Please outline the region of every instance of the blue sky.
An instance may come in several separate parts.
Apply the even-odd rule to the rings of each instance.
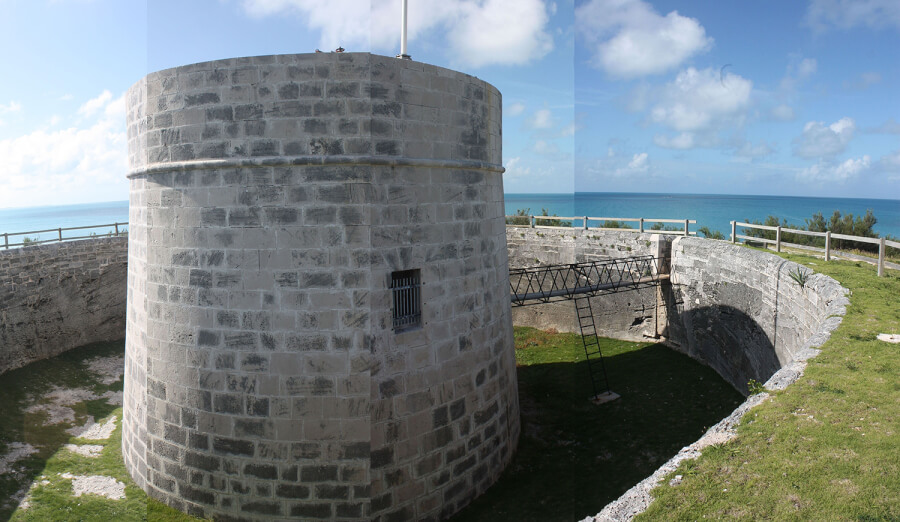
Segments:
[[[732,2],[609,0],[410,0],[410,53],[414,59],[467,72],[493,83],[504,95],[504,181],[506,192],[631,191],[811,195],[900,199],[900,1],[891,0],[833,0]],[[394,55],[399,51],[399,0],[0,0],[0,57],[0,208],[128,199],[123,92],[150,71],[217,58],[336,49]]]

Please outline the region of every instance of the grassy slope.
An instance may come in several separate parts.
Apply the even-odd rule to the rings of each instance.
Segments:
[[[684,475],[683,483],[674,487],[664,485],[653,492],[657,499],[640,519],[664,520],[729,519],[752,520],[768,519],[797,520],[900,520],[900,346],[876,340],[877,333],[900,333],[900,274],[888,270],[888,277],[877,278],[873,267],[862,263],[828,262],[804,256],[786,254],[788,258],[834,278],[852,291],[851,304],[841,325],[822,348],[822,354],[810,361],[804,377],[784,391],[775,393],[770,400],[747,415],[738,431],[740,437],[731,443],[708,449],[699,460],[686,463],[675,473]]]
[[[55,386],[65,388],[86,388],[99,395],[106,391],[121,391],[124,383],[120,380],[110,385],[103,385],[88,369],[85,361],[94,357],[122,355],[124,342],[96,344],[72,350],[52,359],[40,361],[3,375],[0,379],[0,453],[4,453],[10,442],[25,442],[34,446],[38,452],[16,463],[15,468],[20,468],[22,476],[18,477],[8,474],[0,477],[0,520],[31,521],[83,520],[88,521],[180,521],[195,520],[150,499],[132,481],[124,468],[121,451],[121,409],[101,399],[81,402],[70,406],[75,411],[75,422],[44,426],[45,413],[26,413],[28,406],[42,401],[42,396]],[[114,500],[94,495],[73,496],[71,481],[58,476],[66,472],[76,475],[102,475],[112,477],[126,485],[126,500]],[[89,414],[99,421],[113,415],[118,419],[116,430],[108,440],[98,441],[73,438],[65,430],[73,425],[83,425]],[[31,508],[24,510],[1,505],[25,484],[37,483],[32,492]],[[68,443],[104,445],[100,458],[87,458],[61,448]]]
[[[516,456],[498,482],[453,520],[491,521],[506,520],[529,521],[577,520],[594,513],[657,468],[684,446],[695,440],[742,401],[742,397],[711,370],[682,355],[658,345],[600,339],[612,390],[620,394],[622,398],[598,407],[587,400],[592,393],[580,337],[573,334],[553,334],[528,328],[516,328],[516,345],[523,431]]]

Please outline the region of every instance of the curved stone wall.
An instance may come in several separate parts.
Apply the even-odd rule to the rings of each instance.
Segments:
[[[0,373],[27,365],[32,362],[58,355],[70,349],[94,342],[117,340],[124,338],[125,320],[125,297],[123,285],[127,268],[127,237],[114,237],[55,243],[0,251]]]
[[[125,411],[123,451],[130,474],[148,493],[179,509],[202,516],[246,518],[378,518],[416,520],[449,516],[493,483],[513,454],[519,429],[502,198],[499,91],[475,77],[419,63],[359,53],[326,53],[233,59],[181,67],[148,75],[127,93],[131,192]],[[422,327],[399,333],[392,331],[391,273],[420,269]]]
[[[784,369],[771,384],[775,385],[798,362],[804,361],[816,353],[813,349],[824,342],[832,330],[839,325],[847,305],[846,290],[831,278],[774,255],[719,241],[681,237],[674,239],[672,247],[672,293],[668,295],[669,329],[665,334],[671,345],[710,366],[742,393],[746,393],[749,379],[765,382]],[[789,275],[798,270],[812,274],[802,287]]]
[[[839,324],[847,302],[845,289],[832,279],[821,274],[812,274],[802,288],[790,277],[801,267],[777,256],[724,242],[698,238],[597,230],[508,227],[510,266],[529,266],[575,262],[671,252],[671,280],[660,287],[600,296],[591,299],[598,334],[628,340],[659,340],[713,368],[739,391],[746,394],[749,379],[778,386],[801,370],[802,364]],[[571,303],[563,302],[514,308],[514,323],[575,332],[578,327]]]

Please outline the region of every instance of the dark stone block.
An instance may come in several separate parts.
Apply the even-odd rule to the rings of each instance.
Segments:
[[[298,99],[300,90],[299,85],[295,83],[289,83],[282,86],[278,88],[278,95],[279,99],[284,100],[291,100]]]
[[[189,432],[188,437],[188,446],[194,449],[199,450],[209,450],[209,437],[207,434],[194,432]]]
[[[385,102],[387,103],[373,104],[372,109],[373,114],[376,115],[390,116],[396,118],[400,118],[402,114],[402,105],[397,102]]]
[[[310,493],[310,488],[306,486],[301,485],[279,484],[276,488],[276,496],[283,498],[296,499],[305,499],[309,497]]]
[[[220,102],[220,96],[216,93],[202,93],[200,94],[187,95],[184,99],[185,107],[189,107],[194,106]]]
[[[251,420],[235,419],[234,433],[238,436],[253,436],[264,437],[268,435],[271,430],[271,422],[264,420]]]
[[[272,502],[256,501],[241,505],[241,511],[245,513],[250,513],[266,515],[281,515],[281,509],[279,504]]]
[[[388,446],[371,452],[371,468],[375,469],[383,467],[393,462],[393,447]]]
[[[348,443],[343,445],[342,454],[342,459],[366,459],[370,457],[371,450],[371,446],[369,442],[358,442],[354,443]]]
[[[266,208],[266,214],[267,222],[271,225],[285,225],[298,223],[299,217],[298,209],[293,208]]]
[[[233,110],[231,106],[220,106],[218,107],[211,107],[206,110],[206,117],[208,121],[233,121]]]
[[[449,422],[449,414],[447,406],[444,405],[440,407],[433,410],[433,428],[436,429],[443,426],[447,425]]]
[[[254,445],[251,441],[225,438],[221,437],[215,437],[213,443],[213,448],[215,452],[219,453],[252,457],[254,454]]]
[[[273,480],[277,479],[277,469],[274,465],[254,464],[246,464],[243,470],[244,474],[262,479],[266,479]]]
[[[269,399],[265,398],[247,397],[247,414],[254,416],[269,416]]]
[[[383,155],[396,156],[400,155],[399,147],[398,142],[394,141],[380,141],[375,143],[375,151],[376,155]]]
[[[304,132],[311,134],[328,134],[328,123],[326,120],[318,119],[308,119],[303,121],[303,126]]]
[[[465,473],[469,469],[473,467],[477,463],[476,455],[470,455],[469,457],[455,465],[453,469],[453,473],[454,477],[458,477]]]
[[[474,421],[476,426],[480,426],[485,423],[496,415],[498,411],[498,404],[495,400],[489,407],[482,410],[474,414]]]
[[[195,269],[191,269],[189,273],[189,285],[193,287],[210,288],[212,285],[212,274],[210,271]]]
[[[445,503],[452,499],[463,492],[467,486],[467,480],[460,480],[447,488],[444,492],[444,501]]]
[[[339,500],[345,500],[349,498],[349,486],[342,486],[326,484],[321,484],[315,486],[316,497],[320,499]]]
[[[389,492],[383,495],[376,497],[371,500],[371,506],[373,514],[382,511],[391,507],[392,505],[392,494]]]
[[[215,366],[216,369],[235,369],[235,358],[234,354],[230,353],[220,353],[216,355]]]
[[[234,107],[234,118],[238,120],[252,120],[261,119],[263,116],[263,106],[260,104],[247,104],[243,105],[239,105]]]
[[[278,141],[272,140],[258,140],[251,143],[250,154],[255,157],[264,156],[276,156],[280,154],[280,145]]]
[[[383,518],[384,522],[403,522],[415,520],[415,512],[411,506],[406,506],[394,512],[385,514]]]
[[[187,451],[189,452],[185,452],[184,462],[186,466],[206,471],[216,471],[220,469],[221,461],[218,457]]]
[[[446,451],[446,461],[448,464],[457,460],[463,457],[466,453],[466,447],[464,443],[460,445]]]
[[[215,496],[213,493],[196,488],[186,484],[179,484],[179,496],[186,500],[207,505],[215,505]]]
[[[217,394],[214,399],[214,411],[217,413],[238,414],[242,414],[243,412],[241,397],[237,395]]]
[[[325,503],[319,504],[299,504],[291,507],[290,513],[291,517],[309,518],[328,519],[332,517],[332,513],[331,504]]]
[[[220,336],[218,332],[211,331],[205,330],[200,330],[198,337],[198,346],[218,346],[220,341]]]
[[[363,515],[363,503],[340,503],[335,505],[336,511],[335,513],[338,518],[344,518],[361,519]]]
[[[338,480],[338,467],[335,465],[318,465],[316,466],[304,466],[301,470],[300,482],[317,482],[334,481]]]

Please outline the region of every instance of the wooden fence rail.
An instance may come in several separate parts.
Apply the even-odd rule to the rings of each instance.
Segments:
[[[67,241],[83,239],[87,239],[104,235],[115,237],[122,235],[127,234],[127,222],[117,222],[112,224],[59,228],[21,232],[17,232],[3,233],[3,249],[9,249],[10,247],[27,246],[33,246],[46,243]],[[107,229],[112,228],[114,230],[100,234],[95,233],[84,236],[68,236],[64,237],[63,232],[78,230],[98,229],[100,228]],[[31,239],[27,236],[34,234],[43,234],[45,233],[56,233],[56,237],[49,239]],[[14,236],[23,236],[21,242],[15,243],[10,243],[10,237]]]
[[[832,256],[832,240],[837,239],[879,245],[877,265],[878,276],[884,276],[886,247],[900,249],[900,242],[892,241],[881,238],[876,238],[833,233],[829,231],[825,232],[816,232],[777,226],[768,226],[735,221],[731,221],[731,242],[735,243],[739,240],[761,243],[768,245],[773,243],[777,252],[781,252],[782,246],[824,253],[825,261],[830,261]],[[820,247],[783,242],[782,238],[785,233],[816,237],[822,237],[826,240],[824,249]],[[737,234],[737,227],[771,231],[777,232],[775,240],[759,237]]]
[[[513,215],[506,215],[506,224],[514,226],[528,226],[532,228],[573,228],[576,221],[580,221],[584,230],[591,229],[628,231],[642,233],[648,231],[645,226],[648,223],[674,223],[682,225],[684,229],[675,231],[649,230],[654,232],[679,232],[683,235],[696,235],[696,232],[689,231],[689,225],[697,223],[696,220],[684,219],[662,219],[640,218],[601,217],[579,216],[570,217],[556,216]],[[618,222],[634,222],[638,224],[638,228],[611,228],[602,226],[604,223],[613,221]],[[537,224],[539,220],[552,220],[571,223],[564,227],[541,225]],[[515,224],[516,219],[521,220],[527,219],[527,224]],[[599,226],[590,227],[590,221],[599,222]]]

